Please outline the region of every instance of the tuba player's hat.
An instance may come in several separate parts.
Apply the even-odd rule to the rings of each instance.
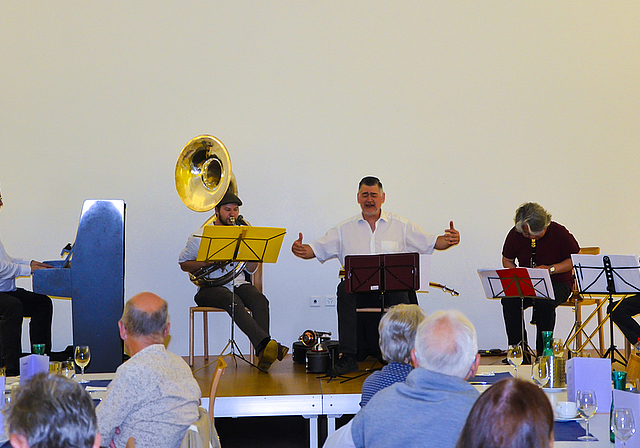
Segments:
[[[228,190],[220,201],[216,206],[219,207],[228,204],[236,204],[241,207],[242,202],[233,192],[229,191]]]

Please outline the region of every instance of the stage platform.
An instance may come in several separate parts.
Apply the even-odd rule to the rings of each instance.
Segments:
[[[328,378],[320,374],[308,373],[304,365],[294,363],[290,354],[280,362],[276,361],[266,374],[240,359],[227,354],[224,358],[228,366],[219,383],[214,408],[214,418],[232,417],[302,416],[309,421],[309,447],[315,448],[321,445],[327,434],[331,434],[335,429],[335,419],[345,414],[354,414],[358,412],[362,386],[368,371],[382,366],[373,360],[364,361],[359,364],[361,371],[348,374],[348,378]],[[193,369],[195,377],[201,387],[203,406],[208,407],[209,391],[217,357],[210,358],[210,364],[205,367],[203,357],[196,357]]]
[[[214,418],[237,417],[273,417],[296,416],[303,417],[308,420],[309,447],[316,448],[322,445],[326,437],[336,429],[336,419],[344,415],[354,415],[358,412],[363,382],[373,369],[381,368],[381,364],[371,358],[359,363],[360,371],[347,374],[344,378],[328,378],[321,374],[308,373],[304,365],[294,363],[290,354],[281,362],[276,361],[266,374],[262,372],[240,359],[227,354],[224,358],[228,366],[219,383],[214,409]],[[209,399],[208,395],[217,357],[213,355],[209,360],[210,364],[205,367],[203,356],[196,356],[193,370],[202,392],[202,404],[207,408]],[[498,371],[511,369],[501,363],[502,357],[483,357],[480,371]]]

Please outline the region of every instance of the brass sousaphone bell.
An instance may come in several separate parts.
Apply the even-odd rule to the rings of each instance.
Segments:
[[[177,192],[181,200],[189,209],[199,212],[205,212],[214,209],[224,196],[228,190],[237,195],[238,193],[236,180],[231,169],[231,161],[227,150],[223,143],[215,137],[208,135],[200,135],[190,140],[180,153],[175,167],[175,181]],[[246,263],[238,263],[234,270],[216,279],[209,278],[208,274],[213,271],[224,267],[228,262],[217,263],[189,274],[191,281],[198,286],[221,286],[242,273]],[[203,223],[203,227],[214,222],[217,218],[215,213]]]

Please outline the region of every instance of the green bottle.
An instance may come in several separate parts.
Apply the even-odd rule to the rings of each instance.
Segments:
[[[556,378],[555,357],[553,351],[553,331],[542,331],[543,343],[543,347],[544,345],[542,356],[549,360],[549,378],[548,387],[551,388],[556,387]]]
[[[624,371],[613,371],[612,374],[613,385],[614,389],[621,390],[626,390],[626,377],[627,373]],[[611,408],[610,413],[610,442],[615,444],[615,435],[613,429],[613,425],[611,422],[612,417],[614,408],[614,397],[612,392]]]

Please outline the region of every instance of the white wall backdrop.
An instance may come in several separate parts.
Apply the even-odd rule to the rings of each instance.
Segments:
[[[174,169],[179,152],[191,138],[202,133],[218,136],[228,148],[244,205],[241,212],[254,225],[287,227],[288,231],[278,263],[265,266],[265,291],[271,302],[272,336],[290,345],[306,328],[337,332],[335,307],[309,308],[309,297],[334,295],[339,262],[302,261],[292,255],[289,248],[300,231],[307,241],[321,236],[328,228],[359,211],[355,198],[358,180],[369,173],[382,178],[387,194],[386,210],[398,213],[439,235],[452,219],[463,235],[460,246],[433,256],[432,279],[461,291],[457,299],[435,290],[419,298],[427,312],[453,307],[466,313],[478,328],[481,348],[506,347],[500,303],[486,300],[475,269],[500,266],[501,247],[517,206],[526,201],[540,202],[585,245],[601,245],[603,253],[636,253],[640,251],[638,193],[640,130],[640,2],[569,1],[508,2],[496,1],[248,1],[62,2],[6,0],[0,3],[0,182],[5,206],[0,213],[0,234],[7,251],[15,257],[54,259],[65,244],[74,240],[82,201],[88,198],[122,198],[127,202],[126,247],[126,297],[148,289],[169,300],[172,323],[171,351],[186,355],[188,314],[195,288],[178,268],[177,257],[189,235],[209,216],[187,210],[175,192]],[[54,350],[71,343],[70,302],[55,300]],[[212,317],[213,352],[222,349],[229,336],[229,318]],[[571,325],[572,311],[564,307],[558,314],[557,334],[562,338]],[[241,347],[248,347],[245,336],[237,337]]]

